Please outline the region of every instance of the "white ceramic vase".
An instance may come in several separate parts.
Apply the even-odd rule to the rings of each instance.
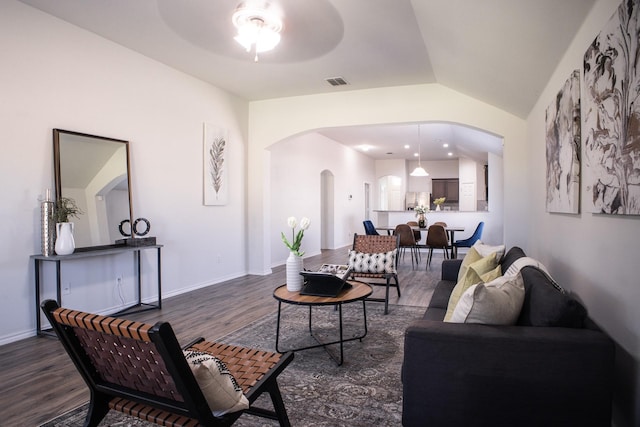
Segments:
[[[68,255],[73,253],[75,249],[75,243],[73,235],[74,227],[74,223],[67,222],[63,223],[56,223],[56,232],[55,251],[57,255]]]
[[[286,280],[287,290],[294,292],[300,291],[302,287],[303,283],[303,277],[299,274],[303,269],[303,261],[302,257],[295,255],[294,252],[290,252],[290,254],[286,261]]]
[[[436,209],[434,210],[438,211],[441,211],[441,208],[439,203],[437,206],[436,204]]]

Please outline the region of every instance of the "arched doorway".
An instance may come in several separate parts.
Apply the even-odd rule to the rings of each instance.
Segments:
[[[334,176],[332,172],[328,170],[323,170],[321,173],[321,189],[320,193],[321,221],[321,249],[334,249],[334,195]]]

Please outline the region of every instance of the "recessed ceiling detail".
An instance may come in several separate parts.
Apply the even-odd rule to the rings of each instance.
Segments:
[[[278,7],[282,12],[283,18],[280,44],[276,50],[260,54],[260,62],[277,63],[293,63],[321,57],[334,49],[342,39],[344,31],[343,22],[338,12],[328,0],[313,0],[313,14],[309,14],[308,3],[297,0],[271,0],[271,7]],[[158,0],[158,10],[164,22],[178,35],[191,43],[208,51],[227,57],[247,60],[246,52],[237,49],[237,44],[234,40],[235,30],[230,19],[235,9],[235,3],[226,1],[196,0],[183,1],[167,0]],[[247,8],[258,1],[254,0],[243,2]],[[224,16],[228,19],[219,19]]]
[[[19,0],[70,23],[209,83],[249,101],[324,93],[337,90],[323,81],[338,71],[349,77],[349,89],[356,90],[436,83],[525,119],[542,91],[596,0],[543,0],[529,1],[497,0],[469,1],[434,0],[187,0],[115,0],[103,1],[71,0]],[[234,10],[241,1],[254,3],[267,1],[283,11],[283,26],[280,43],[276,49],[261,54],[258,64],[234,40],[236,32],[231,21]]]
[[[486,162],[489,153],[502,157],[503,151],[502,140],[500,136],[471,127],[453,123],[428,122],[420,123],[421,131],[421,157],[423,161],[450,160],[462,157],[472,159],[478,162]],[[366,143],[371,149],[364,154],[374,159],[387,159],[391,158],[415,161],[418,153],[417,123],[391,124],[340,127],[320,129],[318,133],[337,142],[355,149]],[[449,141],[449,148],[443,148],[443,141]],[[410,145],[411,150],[401,149],[404,145]]]

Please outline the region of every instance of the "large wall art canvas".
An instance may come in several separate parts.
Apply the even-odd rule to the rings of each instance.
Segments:
[[[579,213],[580,197],[580,157],[581,153],[580,114],[580,81],[579,70],[575,70],[546,110],[546,185],[547,189],[546,206],[548,212],[569,213],[575,214]]]
[[[228,197],[228,164],[227,160],[228,148],[228,130],[205,123],[204,126],[204,151],[203,155],[204,163],[203,173],[204,183],[204,205],[226,205]]]
[[[638,75],[640,71],[640,27],[638,19],[639,1],[633,0],[623,2],[584,54],[584,89],[583,100],[585,143],[584,159],[585,199],[592,212],[611,214],[640,215],[640,79]]]

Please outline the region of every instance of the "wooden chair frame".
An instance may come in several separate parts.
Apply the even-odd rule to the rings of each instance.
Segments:
[[[293,359],[293,353],[281,354],[205,341],[201,337],[181,349],[170,323],[162,322],[151,325],[119,318],[107,317],[59,307],[56,301],[48,300],[41,304],[42,309],[65,349],[89,388],[91,397],[84,426],[97,426],[111,409],[164,426],[227,426],[232,424],[244,413],[278,420],[281,426],[291,426],[289,421],[276,378]],[[183,348],[209,353],[223,361],[241,387],[250,404],[249,409],[231,413],[218,417],[214,416],[183,354]],[[252,407],[253,402],[264,392],[268,392],[275,410]]]
[[[420,257],[414,230],[407,224],[398,224],[393,234],[399,236],[399,250],[402,254],[403,259],[404,261],[404,255],[407,248],[411,251],[411,256],[412,268],[420,263]]]
[[[428,253],[426,266],[427,270],[430,266],[432,258],[434,249],[442,249],[443,253],[444,259],[449,259],[448,251],[450,246],[449,243],[447,233],[444,226],[436,223],[429,227],[428,232],[427,230],[426,246],[428,249]]]
[[[399,251],[399,235],[390,236],[378,235],[359,235],[355,232],[352,249],[359,252],[368,253],[377,253],[388,252],[396,249],[396,254],[395,271],[392,273],[361,273],[351,272],[349,277],[356,278],[362,281],[362,279],[384,279],[386,283],[372,282],[366,282],[370,285],[386,286],[386,291],[385,298],[367,298],[367,301],[384,302],[385,306],[384,315],[388,314],[389,292],[392,286],[396,288],[398,297],[402,296],[399,284],[397,270]],[[395,283],[391,283],[392,278]]]

